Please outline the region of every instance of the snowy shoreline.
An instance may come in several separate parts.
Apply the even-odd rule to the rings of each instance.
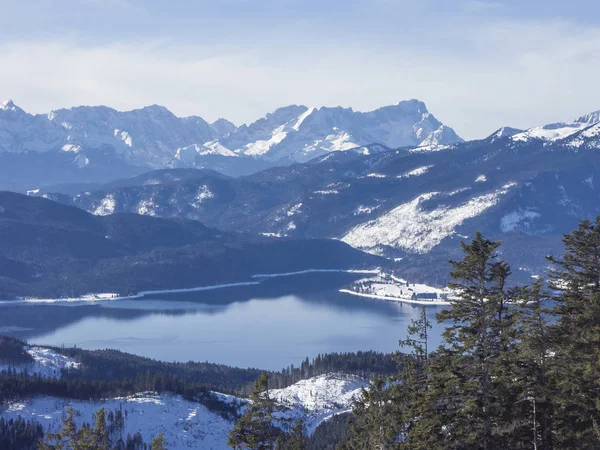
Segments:
[[[361,297],[377,299],[381,300],[399,302],[403,303],[420,305],[429,306],[448,306],[452,303],[448,301],[436,300],[415,300],[397,297],[383,296],[374,294],[370,294],[360,293],[347,289],[340,289],[339,292],[353,295]]]
[[[37,304],[78,303],[94,303],[102,301],[110,301],[134,299],[142,298],[148,295],[167,294],[205,291],[237,287],[259,285],[262,281],[246,281],[188,288],[141,291],[135,294],[126,296],[121,296],[115,293],[108,293],[86,294],[79,297],[63,298],[19,298],[11,300],[0,300],[0,305]],[[255,274],[250,277],[254,279],[263,279],[292,276],[313,273],[345,273],[368,274],[378,273],[377,269],[366,270],[342,269],[307,269],[299,271],[269,274]]]
[[[271,278],[282,277],[305,274],[312,273],[344,273],[367,274],[375,274],[379,273],[379,269],[369,269],[361,270],[347,269],[349,270],[341,269],[308,269],[304,270],[292,272],[270,274],[257,274],[252,276],[252,278]]]

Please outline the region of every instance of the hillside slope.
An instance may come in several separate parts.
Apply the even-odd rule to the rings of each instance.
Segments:
[[[132,214],[118,214],[103,216],[95,216],[72,206],[67,206],[45,199],[0,191],[0,298],[9,299],[20,296],[71,296],[94,292],[134,293],[142,290],[180,288],[249,280],[252,274],[293,271],[311,268],[348,268],[379,261],[340,242],[324,240],[278,239],[252,236],[233,232],[225,233],[206,227],[197,221],[164,219]]]

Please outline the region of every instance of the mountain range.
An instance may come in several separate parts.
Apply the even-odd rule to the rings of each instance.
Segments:
[[[579,220],[600,214],[600,157],[600,115],[597,111],[566,123],[558,123],[522,130],[506,127],[500,129],[485,139],[448,145],[411,146],[394,149],[378,144],[357,147],[350,151],[329,153],[306,162],[270,168],[251,175],[233,178],[210,170],[171,169],[150,172],[72,195],[44,192],[39,194],[102,215],[125,211],[154,216],[200,220],[222,230],[294,238],[335,238],[365,251],[388,258],[406,279],[442,284],[447,280],[447,259],[459,256],[459,240],[469,238],[477,228],[492,238],[504,241],[503,254],[513,266],[518,280],[542,274],[547,270],[546,254],[562,254],[561,236],[574,228]]]
[[[86,106],[55,110],[45,114],[29,114],[10,100],[0,104],[0,188],[24,191],[61,183],[104,182],[154,169],[169,168],[209,168],[234,176],[253,173],[265,168],[306,161],[333,151],[342,151],[377,142],[388,147],[445,145],[463,141],[454,131],[437,120],[419,100],[409,100],[368,112],[358,112],[350,108],[332,107],[311,108],[295,105],[283,107],[248,125],[236,126],[223,118],[211,123],[197,116],[179,118],[164,107],[156,105],[130,111],[122,112],[103,106],[90,107]]]
[[[419,100],[411,100],[365,113],[342,108],[291,106],[281,108],[254,123],[238,127],[222,119],[211,124],[198,117],[178,118],[163,107],[155,106],[122,113],[106,107],[81,107],[54,111],[46,115],[29,115],[9,101],[0,107],[0,179],[10,190],[32,187],[29,193],[79,208],[99,217],[128,212],[167,219],[199,221],[233,236],[260,236],[287,239],[337,239],[363,251],[384,257],[407,279],[437,284],[446,282],[447,260],[459,255],[458,241],[472,235],[476,229],[505,242],[503,253],[522,279],[543,274],[547,269],[546,254],[562,252],[561,236],[575,227],[579,220],[600,214],[599,189],[600,112],[593,112],[567,122],[554,123],[523,130],[504,126],[484,139],[464,142],[452,129],[440,123]]]

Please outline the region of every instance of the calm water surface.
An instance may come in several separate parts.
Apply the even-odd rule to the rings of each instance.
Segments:
[[[11,305],[0,307],[0,333],[13,335],[41,345],[76,346],[87,349],[110,348],[167,361],[208,361],[243,367],[255,367],[278,370],[291,364],[297,365],[304,359],[322,353],[364,350],[392,351],[397,349],[397,341],[405,337],[407,326],[419,314],[419,307],[406,304],[370,299],[339,293],[338,289],[355,279],[357,275],[334,273],[312,273],[264,280],[260,285],[191,293],[154,296],[140,299],[103,302],[97,304]],[[442,307],[430,306],[427,310],[433,324],[431,345],[438,346],[443,326],[435,323],[435,315]]]

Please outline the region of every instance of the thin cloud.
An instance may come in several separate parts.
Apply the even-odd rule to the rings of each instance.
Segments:
[[[271,42],[269,46],[230,44],[216,46],[183,43],[179,40],[165,39],[145,43],[135,42],[89,46],[75,40],[13,41],[0,45],[0,57],[6,70],[0,71],[0,97],[9,98],[31,112],[44,112],[61,107],[102,104],[121,109],[131,109],[155,103],[165,105],[178,115],[199,115],[210,121],[223,116],[237,123],[249,122],[280,106],[293,103],[315,106],[328,105],[351,106],[359,110],[369,110],[405,99],[418,98],[426,102],[431,112],[466,138],[482,137],[503,125],[522,127],[572,118],[600,107],[600,91],[591,88],[600,75],[600,29],[565,21],[513,21],[501,20],[472,26],[466,30],[449,27],[438,30],[445,38],[436,45],[415,45],[402,41],[373,46],[352,40],[311,38],[301,42]]]

